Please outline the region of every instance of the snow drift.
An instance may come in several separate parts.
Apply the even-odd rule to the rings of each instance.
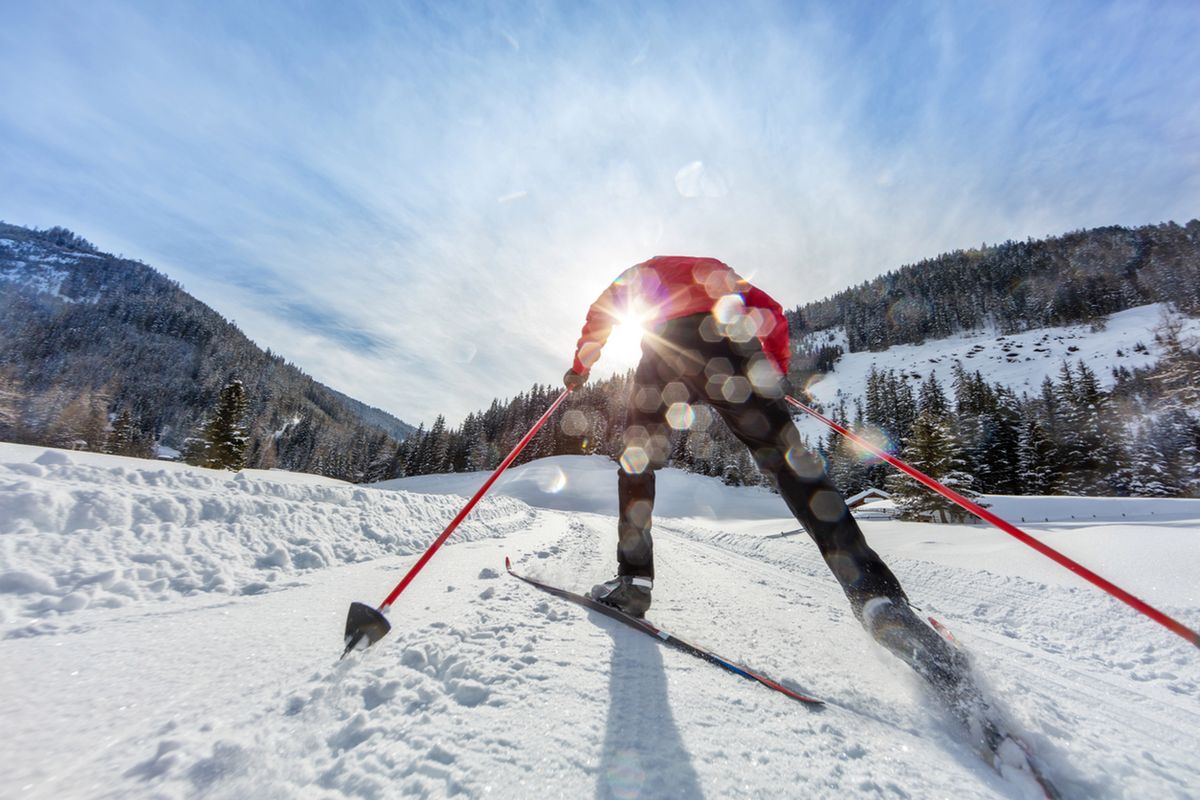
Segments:
[[[382,492],[312,475],[248,470],[236,474],[169,463],[7,444],[0,445],[0,622],[39,621],[29,632],[54,623],[59,615],[91,607],[114,608],[141,601],[164,600],[197,593],[256,594],[312,570],[423,550],[461,506],[458,498],[405,492]],[[462,541],[510,533],[528,523],[531,511],[522,503],[498,495],[484,500],[456,535]]]

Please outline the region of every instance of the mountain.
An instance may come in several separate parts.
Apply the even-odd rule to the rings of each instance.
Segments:
[[[891,445],[893,450],[933,477],[953,481],[963,490],[1004,494],[1070,493],[1096,495],[1200,496],[1200,264],[1200,220],[1181,226],[1173,223],[1135,228],[1108,227],[1054,238],[953,253],[905,267],[789,313],[796,351],[793,379],[815,406],[844,423]],[[925,495],[909,481],[897,481],[883,465],[869,462],[814,420],[804,419],[800,428],[826,459],[835,482],[846,492],[886,483],[918,504]]]
[[[183,450],[214,406],[223,387],[236,379],[244,385],[247,401],[247,465],[313,472],[348,480],[363,480],[389,460],[398,441],[414,429],[400,420],[322,385],[282,358],[253,344],[236,326],[149,265],[101,252],[82,238],[62,228],[39,231],[0,223],[0,438],[13,441],[112,451],[113,422],[120,420],[133,430],[122,451],[148,454],[154,444],[162,450]]]
[[[399,419],[390,413],[369,405],[333,389],[328,390],[339,399],[365,423],[381,429],[398,441],[406,438],[415,432],[415,427]]]
[[[988,326],[1003,334],[1093,320],[1122,310],[1158,302],[1171,302],[1187,313],[1200,313],[1200,219],[1181,226],[1173,222],[1132,228],[1114,226],[1074,232],[1058,237],[957,251],[903,267],[819,301],[799,307],[788,314],[793,337],[840,327],[846,332],[846,351],[881,350],[897,344],[914,344]]]

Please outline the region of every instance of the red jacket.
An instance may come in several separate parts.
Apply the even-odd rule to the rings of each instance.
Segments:
[[[788,325],[780,305],[764,292],[752,285],[723,263],[713,258],[674,256],[657,256],[625,271],[599,297],[590,308],[576,348],[573,371],[585,375],[598,359],[613,327],[628,315],[641,319],[646,328],[651,329],[665,321],[695,314],[713,312],[719,323],[750,330],[759,340],[765,353],[782,373],[786,373],[790,357]]]

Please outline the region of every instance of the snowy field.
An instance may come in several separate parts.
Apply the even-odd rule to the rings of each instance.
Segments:
[[[614,571],[615,471],[603,458],[559,457],[529,464],[505,476],[392,609],[393,632],[364,656],[337,662],[347,605],[355,599],[377,604],[485,476],[426,476],[367,488],[280,472],[222,473],[170,464],[0,444],[0,798],[654,797],[1022,797],[1022,787],[1001,779],[978,760],[907,668],[867,639],[812,545],[775,495],[669,470],[660,475],[654,620],[662,626],[827,700],[825,709],[809,709],[505,576],[504,555],[529,574],[581,590]],[[989,527],[865,521],[867,537],[892,565],[916,604],[945,622],[973,654],[990,693],[1036,747],[1067,797],[1200,798],[1200,651]],[[1200,501],[989,497],[994,510],[1194,627],[1200,621]]]

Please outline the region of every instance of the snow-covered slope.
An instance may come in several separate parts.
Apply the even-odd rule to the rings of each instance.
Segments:
[[[97,254],[81,252],[47,256],[32,242],[15,240],[0,236],[0,284],[20,285],[36,292],[51,295],[65,302],[96,302],[96,297],[80,299],[64,295],[61,290],[64,282],[69,278],[69,272],[59,267],[63,265],[75,266],[86,260],[94,260],[98,258]]]
[[[934,371],[947,389],[954,361],[960,361],[969,372],[980,371],[989,383],[1006,385],[1018,393],[1037,394],[1045,377],[1056,378],[1064,362],[1085,362],[1096,374],[1103,388],[1110,388],[1114,381],[1111,369],[1123,366],[1130,370],[1152,366],[1161,356],[1161,345],[1155,341],[1155,329],[1161,325],[1166,308],[1163,304],[1150,304],[1109,315],[1102,326],[1078,325],[1041,329],[1003,336],[995,331],[975,331],[916,345],[898,345],[881,352],[848,352],[838,359],[834,370],[818,378],[807,387],[812,397],[830,410],[843,399],[848,403],[865,396],[866,381],[872,367],[882,371],[893,370],[916,385]],[[810,335],[811,342],[845,346],[845,331],[835,330]],[[1184,336],[1200,336],[1200,319],[1184,318]],[[824,433],[816,421],[799,421],[806,434]]]
[[[0,794],[7,797],[765,797],[1021,797],[1023,789],[985,768],[905,666],[868,641],[820,558],[775,496],[669,470],[660,475],[655,600],[651,614],[659,624],[829,700],[816,712],[504,576],[506,553],[526,572],[581,590],[613,570],[615,473],[604,459],[563,456],[514,469],[414,583],[392,610],[393,632],[364,656],[337,662],[348,602],[378,602],[485,476],[438,476],[367,488],[275,472],[235,475],[117,458],[0,445]],[[973,653],[990,691],[1039,750],[1067,797],[1193,797],[1200,794],[1194,747],[1200,736],[1200,654],[1193,648],[1000,533],[983,527],[864,521],[867,536],[897,572],[916,604],[945,621]],[[999,513],[1026,518],[1032,532],[1193,625],[1200,623],[1196,501],[1095,501],[1071,498],[990,498]]]

